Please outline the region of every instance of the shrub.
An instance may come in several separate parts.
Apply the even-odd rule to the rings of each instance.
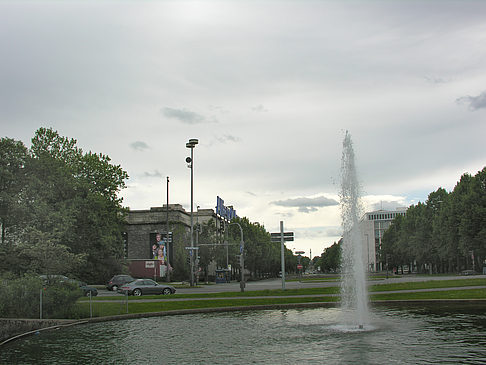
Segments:
[[[66,318],[70,316],[74,309],[75,302],[83,295],[81,290],[74,284],[57,282],[51,285],[44,285],[42,279],[35,275],[30,274],[19,278],[14,278],[11,276],[5,276],[0,279],[0,317],[9,318],[40,318],[40,297],[42,289],[42,318]]]

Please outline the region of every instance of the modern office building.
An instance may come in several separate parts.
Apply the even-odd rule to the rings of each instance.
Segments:
[[[387,210],[381,210],[365,213],[360,222],[361,237],[363,244],[364,259],[368,272],[374,272],[386,270],[385,262],[385,258],[381,258],[379,254],[382,246],[382,239],[384,232],[390,225],[394,218],[398,215],[405,216],[407,208],[403,207],[393,211]]]

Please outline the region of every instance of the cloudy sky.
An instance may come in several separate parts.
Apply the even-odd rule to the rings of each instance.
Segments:
[[[339,197],[342,144],[346,129],[352,136],[365,210],[392,209],[426,200],[428,194],[441,186],[450,191],[464,172],[474,174],[486,165],[486,1],[168,1],[0,1],[0,135],[23,141],[28,147],[37,127],[52,127],[62,135],[76,139],[83,150],[106,153],[129,173],[128,188],[123,191],[124,204],[133,209],[146,209],[166,203],[166,176],[170,176],[170,201],[190,209],[190,172],[185,161],[190,151],[184,146],[190,137],[200,139],[194,151],[194,205],[214,209],[218,194],[242,216],[265,225],[268,231],[277,231],[282,220],[287,231],[295,231],[296,240],[287,247],[318,255],[341,235]]]

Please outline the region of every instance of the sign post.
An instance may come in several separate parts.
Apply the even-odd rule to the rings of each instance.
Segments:
[[[287,241],[292,241],[294,240],[294,236],[293,232],[284,232],[283,223],[283,221],[280,221],[280,232],[278,233],[271,233],[271,241],[274,242],[279,242],[280,240],[281,246],[281,260],[282,282],[282,290],[285,290],[285,255],[284,257],[285,251],[285,247],[284,242]]]

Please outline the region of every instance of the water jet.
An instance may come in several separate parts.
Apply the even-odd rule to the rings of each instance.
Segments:
[[[362,329],[369,324],[368,298],[366,288],[366,277],[360,233],[359,228],[359,219],[362,211],[360,200],[360,191],[355,162],[355,157],[350,133],[347,130],[343,142],[343,148],[341,164],[341,183],[340,200],[343,234],[341,250],[341,305],[344,324]]]

